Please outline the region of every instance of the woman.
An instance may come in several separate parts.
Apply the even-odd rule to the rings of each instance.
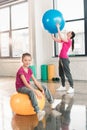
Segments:
[[[54,35],[52,35],[52,39],[57,42],[60,43],[62,43],[62,47],[59,55],[59,75],[61,79],[61,83],[62,85],[56,90],[66,90],[65,83],[65,76],[66,76],[70,85],[70,86],[67,92],[69,93],[73,93],[74,91],[73,85],[73,81],[69,66],[70,60],[69,62],[68,51],[69,49],[72,45],[72,52],[74,48],[74,39],[73,38],[75,37],[75,33],[72,31],[67,33],[65,37],[63,37],[61,32],[60,29],[59,25],[57,25],[58,33],[58,38],[54,37]]]

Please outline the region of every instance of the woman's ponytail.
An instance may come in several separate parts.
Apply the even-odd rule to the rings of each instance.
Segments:
[[[72,30],[72,38],[71,36],[72,42],[72,52],[74,49],[74,40],[75,34]]]
[[[74,49],[74,39],[72,39],[72,52]]]

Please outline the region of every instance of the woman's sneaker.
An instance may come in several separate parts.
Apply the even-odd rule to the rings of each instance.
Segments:
[[[45,111],[41,110],[39,110],[37,114],[38,120],[40,121],[44,118],[45,114]]]
[[[70,87],[68,91],[66,92],[69,93],[74,93],[74,88]]]
[[[66,89],[66,87],[61,85],[60,87],[55,90],[59,91],[65,91]]]

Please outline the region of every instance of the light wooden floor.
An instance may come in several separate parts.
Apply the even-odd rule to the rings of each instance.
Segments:
[[[46,102],[45,111],[46,111],[46,115],[43,121],[42,122],[38,122],[37,117],[36,115],[30,116],[22,116],[13,114],[13,113],[10,106],[10,96],[17,91],[15,91],[15,78],[13,77],[0,77],[0,118],[0,130],[87,130],[86,125],[87,127],[87,120],[86,122],[87,114],[86,110],[87,108],[87,81],[74,81],[75,94],[66,94],[66,92],[60,92],[56,91],[56,88],[58,88],[60,84],[61,83],[52,83],[54,82],[46,83],[42,82],[42,84],[46,85],[50,90],[54,98],[61,99],[63,98],[63,95],[65,95],[65,97],[64,101],[66,105],[66,107],[68,103],[69,105],[72,98],[74,100],[72,105],[73,105],[72,109],[71,110],[70,119],[67,119],[71,121],[69,122],[68,120],[68,123],[65,129],[61,124],[61,118],[58,114],[59,109],[60,111],[62,111],[58,108],[57,112],[56,110],[52,111],[49,106],[48,102]],[[67,82],[66,84],[67,90],[69,86]],[[68,114],[66,114],[66,117],[68,117]]]

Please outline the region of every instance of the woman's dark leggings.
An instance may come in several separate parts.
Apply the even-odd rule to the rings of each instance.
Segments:
[[[59,60],[59,75],[61,79],[62,86],[65,86],[65,76],[66,76],[71,87],[73,88],[73,82],[72,75],[71,75],[69,66],[70,62],[69,59],[61,58]]]

